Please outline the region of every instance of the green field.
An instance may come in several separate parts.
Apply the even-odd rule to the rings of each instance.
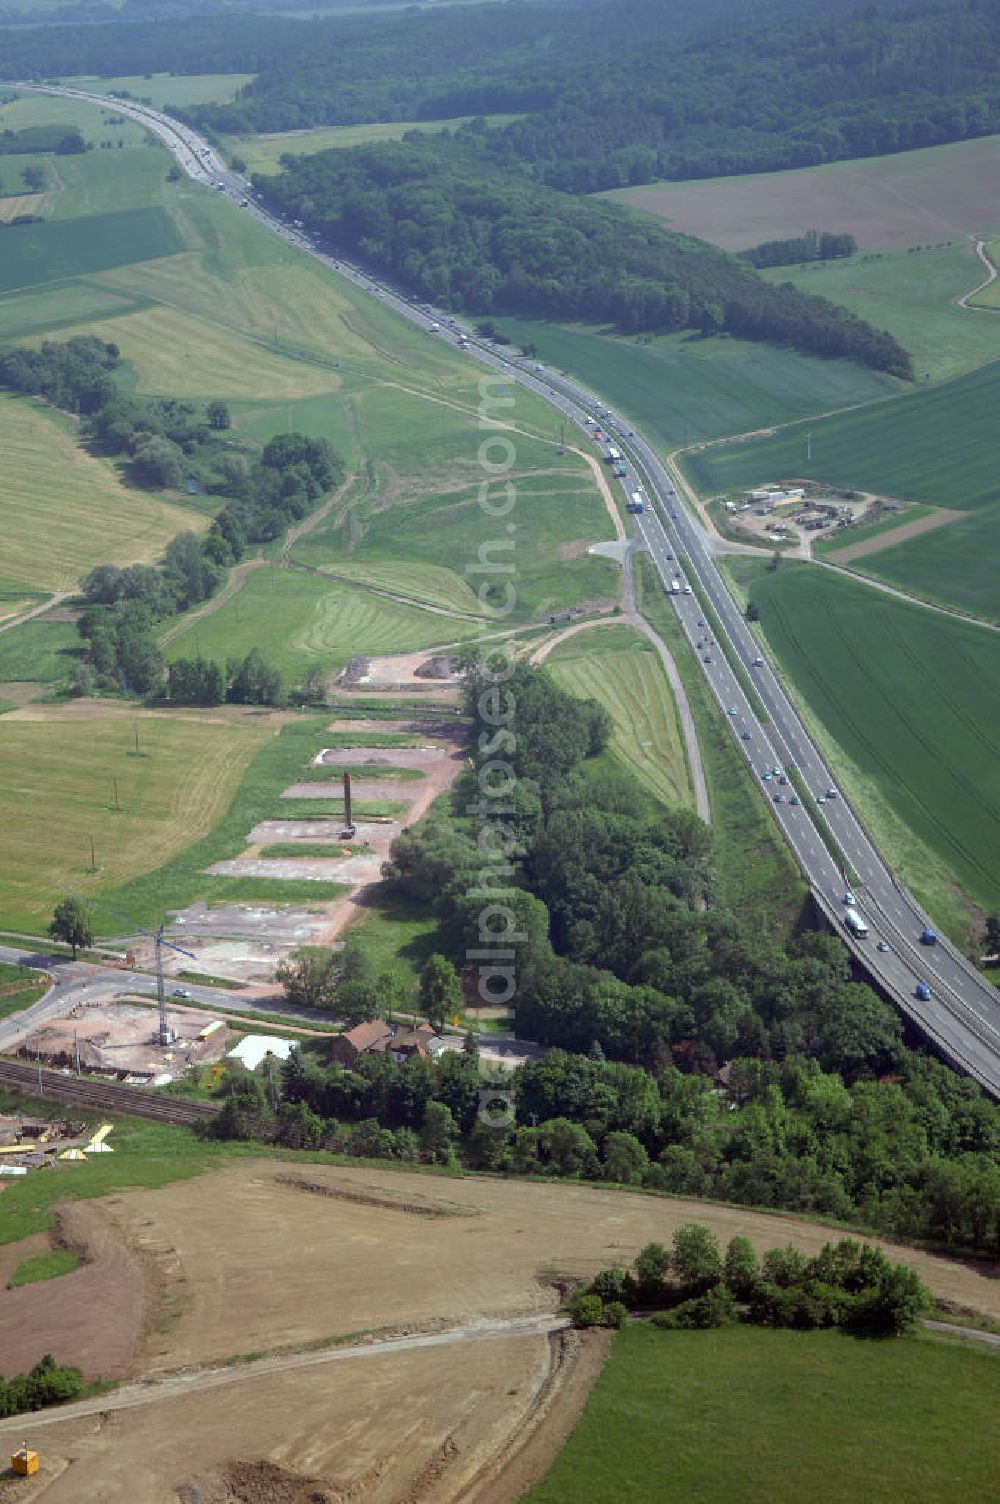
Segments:
[[[39,620],[35,619],[0,633],[0,683],[36,681],[53,684],[66,681],[73,666],[81,656],[83,644],[73,622]]]
[[[546,1479],[523,1496],[526,1504],[654,1504],[673,1499],[691,1504],[899,1504],[985,1504],[996,1497],[995,1418],[998,1361],[993,1353],[914,1338],[865,1343],[831,1332],[806,1333],[739,1327],[718,1331],[664,1333],[644,1324],[620,1331],[579,1423]]]
[[[504,538],[505,525],[488,515],[479,504],[480,476],[466,463],[454,467],[452,486],[447,491],[413,495],[408,485],[401,486],[389,506],[384,490],[340,520],[307,536],[293,549],[292,558],[335,574],[344,573],[450,609],[479,614],[481,608],[473,593],[495,581],[510,581],[515,596],[504,621],[519,622],[591,601],[615,599],[620,575],[617,564],[587,554],[587,545],[609,538],[611,525],[605,506],[575,456],[566,456],[561,466],[553,454],[550,471],[511,471],[516,537]],[[469,633],[464,623],[443,617],[434,641],[444,642]],[[490,564],[511,572],[486,573]],[[518,439],[519,455],[530,441]],[[508,603],[502,595],[496,599],[497,608]],[[505,493],[495,488],[492,494],[502,500]],[[440,565],[444,556],[452,567]]]
[[[68,86],[89,92],[104,94],[127,91],[138,100],[149,103],[155,108],[162,108],[166,105],[186,106],[205,103],[228,103],[234,99],[238,90],[256,75],[236,73],[185,76],[154,72],[151,76],[137,75],[108,78],[85,75],[70,77],[63,80]],[[115,103],[112,99],[109,103],[112,110]]]
[[[394,121],[345,126],[330,126],[255,136],[225,138],[227,154],[240,156],[247,164],[249,173],[273,174],[281,170],[280,159],[284,154],[303,155],[336,148],[345,149],[375,142],[400,141],[407,132],[439,132],[445,129],[454,130],[475,117],[467,116],[437,121]],[[518,114],[482,116],[490,126],[500,127],[522,117]],[[173,103],[183,102],[174,98]]]
[[[0,927],[39,934],[50,918],[55,903],[65,892],[102,893],[160,865],[207,834],[222,819],[254,754],[275,735],[275,727],[254,720],[141,715],[126,705],[109,705],[102,716],[39,712],[37,720],[0,718],[0,764],[5,768],[0,803],[5,858],[0,873]],[[92,837],[98,871],[90,871]],[[139,730],[140,756],[135,755],[135,729]],[[118,786],[118,809],[114,801],[114,779]]]
[[[991,912],[1000,900],[1000,851],[994,835],[1000,811],[1000,635],[894,599],[835,573],[787,560],[776,572],[752,559],[736,559],[726,567],[759,607],[763,631],[785,674],[819,726],[845,784],[894,867],[945,926],[964,939],[965,924],[956,896],[956,883],[969,899]]]
[[[224,663],[228,657],[243,656],[256,646],[284,674],[298,681],[314,666],[333,672],[357,654],[402,652],[467,638],[480,630],[474,621],[446,617],[389,601],[367,592],[297,571],[262,569],[248,575],[244,587],[212,614],[195,620],[166,647],[167,661],[199,655]]]
[[[776,268],[763,273],[769,282],[789,282],[807,293],[821,295],[881,329],[889,330],[912,355],[917,381],[950,379],[1000,356],[1000,321],[972,314],[957,305],[956,299],[978,284],[985,272],[970,243],[964,242],[925,251],[888,250],[880,253],[864,253],[850,259]]]
[[[638,340],[616,336],[605,330],[505,318],[500,323],[516,343],[533,343],[543,363],[572,373],[639,426],[654,445],[665,451],[692,442],[752,431],[895,393],[903,388],[896,379],[846,361],[826,360],[771,346],[723,337],[708,339],[690,333]]]
[[[577,696],[596,699],[611,714],[614,730],[610,746],[617,760],[655,797],[667,805],[693,805],[693,796],[676,703],[658,655],[646,638],[628,627],[604,626],[571,637],[557,646],[545,661],[557,683]]]
[[[684,468],[700,492],[708,494],[729,493],[786,477],[806,478],[961,510],[970,509],[1000,500],[1000,470],[996,462],[995,427],[1000,388],[1000,361],[955,380],[893,400],[799,424],[771,436],[711,447],[684,456]],[[807,457],[807,434],[811,435],[811,458]]]
[[[1000,576],[997,569],[996,547],[1000,522],[1000,503],[982,507],[928,535],[905,541],[853,562],[850,567],[935,603],[957,608],[971,615],[993,622],[1000,622]]]
[[[71,222],[53,221],[7,227],[4,231],[4,256],[0,266],[0,293],[171,254],[180,249],[181,242],[171,218],[158,208],[139,208],[110,213],[87,215]]]
[[[973,306],[985,308],[1000,308],[1000,279],[994,278],[992,282],[971,300]],[[985,251],[995,269],[1000,267],[1000,240],[995,239],[985,244]],[[985,272],[980,261],[977,265]]]

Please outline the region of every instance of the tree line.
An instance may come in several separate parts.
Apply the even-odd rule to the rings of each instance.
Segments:
[[[742,258],[749,261],[754,267],[759,268],[849,257],[856,253],[858,248],[855,238],[849,234],[809,230],[803,236],[764,242],[739,253]]]
[[[723,1255],[715,1236],[704,1226],[690,1222],[675,1229],[670,1250],[656,1241],[643,1246],[629,1271],[617,1266],[603,1270],[587,1285],[576,1288],[566,1305],[577,1326],[622,1325],[630,1309],[656,1310],[651,1322],[662,1330],[716,1329],[741,1319],[752,1324],[808,1330],[833,1327],[865,1337],[898,1337],[909,1331],[934,1301],[915,1272],[904,1263],[893,1263],[882,1250],[847,1238],[827,1245],[811,1259],[792,1246],[767,1250],[760,1259],[747,1237],[734,1236]]]
[[[283,174],[255,177],[255,186],[274,210],[312,225],[332,250],[360,258],[416,295],[463,311],[607,322],[626,332],[692,329],[784,344],[812,353],[852,359],[905,378],[911,374],[909,357],[895,339],[823,299],[762,280],[738,258],[608,203],[581,200],[490,167],[468,146],[469,136],[445,139],[410,133],[404,141],[288,158]]]
[[[1000,24],[995,8],[972,0],[928,0],[902,6],[895,0],[799,0],[750,10],[741,0],[704,0],[695,8],[675,0],[601,0],[573,5],[544,0],[518,9],[516,27],[500,6],[298,20],[271,16],[192,14],[181,28],[171,21],[146,21],[157,8],[127,7],[128,25],[11,27],[2,37],[0,77],[37,79],[74,73],[116,74],[242,72],[255,75],[233,102],[174,109],[200,127],[235,135],[377,120],[433,120],[507,112],[524,117],[490,134],[489,153],[505,167],[577,194],[651,181],[765,171],[919,147],[991,133],[1000,128],[1000,95],[994,79]],[[187,14],[189,0],[157,0],[161,10]]]
[[[25,127],[18,131],[8,128],[0,132],[0,155],[15,155],[37,153],[53,153],[59,155],[81,154],[88,150],[88,144],[78,129],[74,127],[68,129],[61,125]]]

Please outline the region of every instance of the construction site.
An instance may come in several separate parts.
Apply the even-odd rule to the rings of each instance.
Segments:
[[[97,999],[76,1004],[66,1016],[48,1020],[16,1044],[15,1054],[28,1062],[136,1085],[161,1084],[182,1075],[189,1067],[214,1063],[222,1058],[238,1037],[224,1022],[204,1011],[167,1008],[166,1025],[172,1040],[167,1046],[160,1042],[160,1022],[156,1006],[145,1001]]]

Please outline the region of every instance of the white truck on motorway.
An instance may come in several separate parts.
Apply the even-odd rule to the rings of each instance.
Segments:
[[[844,920],[846,927],[859,938],[865,938],[868,934],[868,925],[858,910],[849,906],[845,911]]]

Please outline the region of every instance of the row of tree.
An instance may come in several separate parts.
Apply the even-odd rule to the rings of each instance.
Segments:
[[[60,155],[83,154],[88,148],[88,144],[76,126],[69,129],[64,125],[36,125],[16,131],[8,128],[0,132],[0,155],[12,155],[52,153]]]
[[[850,358],[906,378],[910,373],[909,357],[895,339],[823,299],[765,281],[738,258],[608,203],[580,200],[488,164],[467,141],[411,134],[403,141],[290,158],[283,174],[256,178],[254,184],[276,211],[314,226],[331,247],[375,267],[415,295],[461,310],[547,318],[613,322],[620,330],[665,332],[688,328],[790,345],[810,353]]]
[[[803,236],[764,242],[740,253],[741,257],[757,268],[761,268],[843,258],[854,255],[858,248],[855,238],[849,234],[809,230]]]
[[[617,1266],[603,1270],[589,1284],[574,1291],[566,1305],[578,1326],[621,1325],[628,1310],[661,1308],[652,1321],[663,1329],[707,1329],[731,1324],[739,1315],[754,1324],[805,1329],[836,1327],[864,1336],[898,1337],[907,1332],[934,1301],[910,1266],[892,1262],[882,1250],[847,1239],[825,1245],[818,1255],[808,1259],[792,1245],[767,1251],[760,1260],[747,1237],[733,1237],[723,1257],[716,1239],[707,1227],[692,1223],[676,1228],[669,1251],[657,1241],[644,1246],[628,1272]]]

